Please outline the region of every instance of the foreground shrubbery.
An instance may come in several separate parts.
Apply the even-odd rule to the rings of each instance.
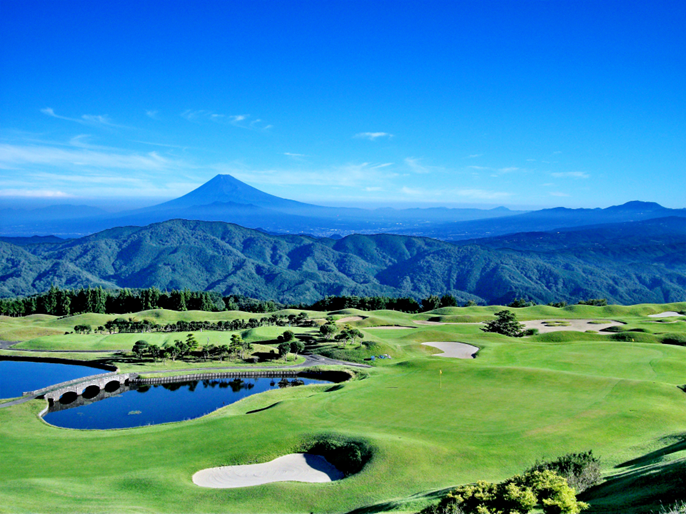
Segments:
[[[600,479],[600,461],[589,451],[568,454],[549,462],[538,463],[521,475],[517,475],[500,483],[479,482],[461,486],[451,492],[438,504],[426,508],[419,514],[526,514],[538,506],[546,514],[577,514],[589,506],[576,500],[576,494],[598,483]]]
[[[542,471],[549,470],[555,472],[567,480],[569,486],[573,488],[579,493],[599,483],[601,478],[600,465],[600,459],[593,456],[593,452],[590,450],[585,452],[567,454],[549,462],[542,462],[536,464],[527,471]]]
[[[585,503],[577,501],[574,489],[570,487],[565,479],[553,471],[530,471],[523,475],[517,475],[501,483],[496,484],[482,481],[472,484],[461,486],[451,492],[438,504],[422,510],[420,514],[525,514],[539,506],[545,514],[577,514],[589,506]]]
[[[668,507],[662,507],[658,513],[659,514],[686,514],[686,502],[678,502]]]

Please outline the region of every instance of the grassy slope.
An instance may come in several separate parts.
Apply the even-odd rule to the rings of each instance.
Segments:
[[[498,480],[522,470],[536,459],[592,448],[609,468],[664,446],[660,438],[683,432],[686,421],[684,393],[675,386],[686,382],[686,348],[647,342],[619,342],[600,335],[566,335],[558,342],[547,342],[543,336],[518,340],[481,332],[478,327],[461,325],[419,326],[413,330],[364,330],[372,322],[413,326],[412,319],[461,316],[466,309],[446,309],[415,317],[387,311],[371,313],[349,312],[336,314],[369,316],[351,324],[361,326],[366,335],[394,353],[394,360],[380,362],[367,379],[352,382],[333,392],[317,387],[271,392],[250,398],[196,421],[117,431],[74,431],[49,427],[35,417],[43,405],[41,401],[0,411],[0,511],[53,511],[281,512],[343,512],[359,507],[393,501],[410,510],[419,505],[403,503],[408,496],[481,479]],[[331,432],[369,440],[376,450],[374,459],[361,474],[333,484],[282,483],[244,489],[217,491],[201,489],[191,483],[192,473],[207,466],[265,461],[294,450],[306,435]],[[517,310],[520,319],[579,317],[618,319],[654,332],[685,332],[686,323],[651,323],[644,314],[685,308],[679,306],[649,306],[552,309],[541,307]],[[425,341],[465,341],[481,347],[478,359],[466,361],[430,357],[436,351],[419,345]],[[472,308],[467,315],[487,320],[490,308]],[[615,485],[614,504],[630,494]],[[244,413],[279,401],[278,405],[255,415]]]

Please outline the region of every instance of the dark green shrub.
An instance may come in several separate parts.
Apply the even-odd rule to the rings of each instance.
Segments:
[[[490,332],[497,333],[511,337],[521,337],[525,334],[522,330],[523,326],[517,320],[515,314],[508,310],[505,310],[494,313],[497,319],[492,321],[487,322],[481,330],[485,332]]]
[[[670,333],[663,335],[660,341],[664,344],[669,344],[673,345],[686,346],[686,334]]]
[[[580,300],[577,305],[598,306],[607,306],[607,299],[602,298],[604,299],[596,299]]]
[[[616,333],[625,331],[624,327],[620,326],[611,326],[601,330],[601,332],[605,332]]]
[[[347,476],[360,472],[366,464],[371,458],[373,453],[370,445],[365,442],[352,440],[341,436],[333,435],[319,436],[303,443],[302,447],[302,451],[318,455],[325,457],[327,461],[333,465]]]
[[[622,333],[609,335],[609,339],[614,341],[631,342],[645,342],[649,343],[654,342],[658,342],[656,338],[652,333],[631,332],[627,331]]]
[[[531,328],[524,330],[524,336],[531,336],[538,335],[539,333],[539,329],[535,328]]]
[[[507,304],[508,307],[517,308],[521,308],[535,306],[536,302],[523,298],[515,298],[511,303]]]
[[[538,462],[526,472],[552,470],[566,479],[569,485],[579,493],[598,483],[601,477],[600,472],[600,459],[593,456],[592,449],[586,452],[570,453],[562,456],[552,461],[546,462]]]

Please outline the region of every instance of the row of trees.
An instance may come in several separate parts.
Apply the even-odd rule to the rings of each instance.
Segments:
[[[133,346],[132,352],[139,361],[145,358],[152,358],[155,362],[159,359],[169,359],[173,361],[190,357],[201,358],[206,361],[217,359],[221,361],[225,358],[236,358],[245,359],[253,349],[253,345],[249,342],[244,341],[239,334],[232,334],[230,344],[216,345],[209,343],[201,347],[193,334],[188,334],[186,341],[176,340],[172,343],[166,343],[161,346],[142,340],[137,341]]]
[[[306,313],[302,313],[286,315],[282,314],[275,314],[261,318],[239,319],[215,322],[209,321],[180,321],[162,325],[146,319],[142,320],[118,318],[107,321],[104,325],[94,328],[87,324],[74,325],[74,333],[87,334],[92,332],[107,333],[111,334],[115,333],[184,332],[196,332],[205,330],[212,331],[234,331],[245,330],[265,326],[288,326],[309,327],[316,326],[314,320],[308,319]]]
[[[252,343],[243,340],[241,336],[235,333],[231,337],[230,344],[217,345],[209,343],[201,347],[193,334],[188,334],[186,341],[176,340],[172,343],[168,342],[161,346],[142,340],[137,341],[133,346],[132,352],[139,361],[149,358],[155,361],[162,359],[171,359],[174,363],[177,359],[200,358],[206,361],[215,360],[222,361],[226,358],[233,359],[246,359],[254,349]],[[289,353],[298,354],[304,351],[305,347],[304,343],[296,339],[293,331],[286,331],[278,338],[279,342],[277,350],[280,357],[285,359]]]
[[[349,343],[354,345],[356,341],[364,338],[364,334],[359,330],[353,327],[349,324],[347,324],[342,328],[332,321],[330,321],[321,326],[319,330],[321,335],[326,339],[329,340],[333,339],[339,342],[344,346]]]
[[[352,308],[368,311],[379,310],[393,310],[411,313],[431,310],[442,307],[449,307],[458,306],[457,300],[454,296],[446,294],[440,297],[436,295],[432,295],[422,300],[421,304],[415,299],[411,297],[403,297],[397,298],[385,296],[357,297],[359,296],[328,296],[307,307],[308,309],[322,311],[331,311]]]
[[[517,308],[530,307],[538,304],[534,301],[523,298],[515,298],[512,302],[507,305],[508,307]],[[576,305],[599,306],[607,306],[607,299],[596,299],[592,298],[585,300],[579,300]],[[568,304],[565,300],[560,302],[551,302],[546,305],[559,308],[566,307]]]
[[[106,290],[100,287],[75,289],[61,289],[53,284],[48,292],[28,297],[0,299],[0,315],[19,316],[34,314],[46,314],[64,316],[80,313],[122,314],[160,308],[178,311],[195,310],[210,311],[240,310],[245,312],[264,313],[274,312],[286,308],[296,308],[323,311],[330,311],[352,308],[369,311],[386,309],[412,313],[428,311],[443,307],[457,307],[459,301],[453,296],[445,293],[443,296],[431,295],[419,301],[411,297],[372,296],[368,297],[350,296],[328,296],[310,305],[286,305],[276,302],[253,299],[238,295],[223,296],[217,292],[181,290],[161,291],[157,288]],[[517,298],[507,306],[512,307],[525,307],[537,304],[533,301]],[[591,305],[598,306],[607,305],[607,299],[590,299],[579,301],[579,305]],[[559,307],[567,306],[566,302],[553,302],[548,305]],[[474,306],[477,302],[469,301],[462,306]]]

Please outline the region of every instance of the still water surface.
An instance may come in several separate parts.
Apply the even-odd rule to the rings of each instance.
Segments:
[[[12,398],[21,396],[25,392],[31,391],[62,382],[97,374],[105,373],[106,371],[90,367],[76,365],[40,362],[0,360],[0,398]]]
[[[283,378],[276,376],[272,378],[225,378],[154,385],[134,388],[125,387],[120,394],[90,403],[80,398],[71,402],[77,407],[69,408],[70,404],[59,403],[44,416],[45,421],[59,427],[79,429],[103,429],[126,428],[193,419],[205,415],[248,396],[270,390],[299,385],[331,383],[327,381],[301,378]]]

